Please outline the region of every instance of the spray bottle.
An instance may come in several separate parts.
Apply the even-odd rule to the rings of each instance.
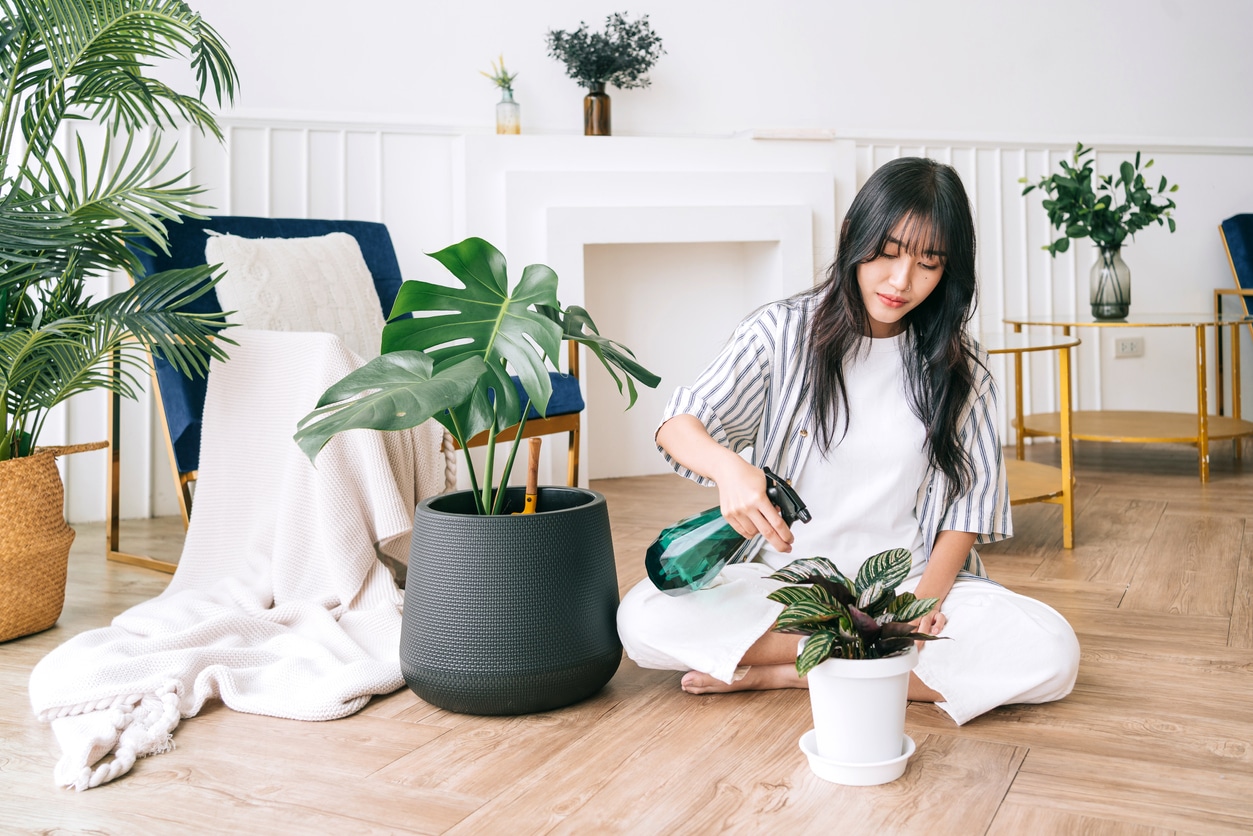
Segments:
[[[662,531],[646,551],[645,564],[649,577],[657,588],[669,595],[678,596],[704,587],[718,574],[745,540],[722,516],[717,506],[685,519]],[[785,523],[790,526],[797,520],[808,524],[811,516],[804,503],[790,485],[767,468],[763,468],[767,484],[766,495],[779,511]]]

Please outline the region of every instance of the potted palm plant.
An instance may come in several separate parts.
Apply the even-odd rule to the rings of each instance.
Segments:
[[[611,101],[605,90],[607,84],[622,89],[649,87],[648,72],[664,52],[661,38],[651,31],[647,14],[632,22],[622,12],[607,16],[604,31],[591,33],[584,21],[574,31],[550,30],[546,36],[549,56],[563,62],[569,77],[588,90],[584,100],[584,134],[590,136],[611,134]]]
[[[0,82],[5,90],[0,102],[0,482],[12,489],[4,501],[7,519],[40,518],[58,530],[43,537],[33,529],[19,536],[25,545],[6,542],[1,566],[4,619],[13,620],[15,610],[40,610],[40,616],[0,624],[0,640],[51,626],[59,616],[64,594],[65,562],[73,535],[63,521],[61,480],[46,478],[56,455],[83,449],[38,447],[52,409],[78,394],[102,388],[134,399],[147,350],[156,351],[186,374],[203,374],[211,357],[226,356],[213,337],[223,318],[180,312],[181,306],[205,292],[215,281],[209,269],[172,271],[105,299],[95,300],[86,291],[88,279],[110,272],[139,269],[133,248],[166,242],[164,222],[195,211],[197,190],[166,170],[174,149],[162,131],[184,121],[220,137],[218,126],[205,101],[209,88],[218,103],[233,99],[237,73],[218,34],[181,0],[118,0],[108,3],[84,3],[79,0],[0,0]],[[184,95],[144,72],[155,61],[186,56],[199,79],[199,95]],[[96,162],[81,132],[66,130],[86,120],[104,127]],[[49,484],[51,492],[40,497],[15,485]]]
[[[460,288],[413,281],[403,283],[382,337],[381,354],[328,389],[314,411],[301,420],[294,438],[312,461],[333,435],[348,429],[402,430],[434,418],[445,427],[465,453],[471,488],[423,500],[416,509],[402,625],[401,662],[406,682],[422,699],[450,710],[481,714],[519,714],[556,708],[594,693],[612,677],[622,657],[615,624],[618,587],[605,498],[597,492],[567,487],[540,487],[535,513],[514,515],[524,509],[524,488],[505,488],[532,407],[541,417],[547,410],[560,343],[573,339],[597,357],[633,405],[636,381],[654,388],[660,379],[638,363],[627,347],[601,336],[587,310],[558,302],[556,273],[545,265],[529,265],[511,290],[504,255],[483,239],[471,238],[432,254],[461,284]],[[467,442],[481,432],[487,432],[485,471],[477,473]],[[498,482],[494,472],[499,437],[515,436]]]
[[[829,558],[815,557],[794,561],[769,577],[795,585],[779,588],[767,597],[785,606],[775,622],[774,629],[806,636],[796,662],[797,675],[807,678],[815,727],[800,740],[816,774],[839,783],[863,785],[889,782],[902,774],[914,743],[903,733],[909,676],[919,657],[915,642],[938,638],[917,631],[913,623],[936,607],[937,598],[917,599],[911,592],[897,593],[896,588],[908,575],[913,560],[908,549],[895,549],[873,555],[863,563],[854,579],[846,578]]]
[[[1154,165],[1151,158],[1141,166],[1141,155],[1138,151],[1133,160],[1119,163],[1118,175],[1095,175],[1093,149],[1078,142],[1069,161],[1060,161],[1061,172],[1043,177],[1038,183],[1025,185],[1023,196],[1038,188],[1047,194],[1043,204],[1053,228],[1063,231],[1063,236],[1043,247],[1053,256],[1068,250],[1071,239],[1090,237],[1099,251],[1090,275],[1090,297],[1092,316],[1099,320],[1121,320],[1127,317],[1131,298],[1130,271],[1119,253],[1127,238],[1151,224],[1166,225],[1173,234],[1177,226],[1170,214],[1177,204],[1167,194],[1177,191],[1178,185],[1169,185],[1163,175],[1155,187],[1145,179],[1143,172]],[[1018,182],[1028,183],[1027,177]]]

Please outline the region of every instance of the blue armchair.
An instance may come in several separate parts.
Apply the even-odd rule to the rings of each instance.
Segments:
[[[144,272],[132,278],[137,281],[157,272],[205,264],[206,229],[247,238],[291,238],[320,236],[342,231],[356,238],[376,289],[384,317],[389,314],[403,280],[388,229],[383,223],[359,221],[218,216],[200,220],[187,218],[181,223],[168,224],[169,254],[139,255]],[[207,388],[207,378],[187,378],[160,357],[153,357],[153,380],[167,440],[170,460],[185,526],[189,521],[192,508],[191,484],[196,479],[199,462],[201,422]],[[584,405],[578,381],[576,344],[570,342],[569,375],[553,373],[553,395],[546,419],[541,419],[533,412],[523,435],[527,437],[568,432],[568,484],[577,485],[580,418]],[[108,557],[173,572],[174,564],[120,551],[118,401],[115,395],[109,427]],[[215,292],[210,291],[187,307],[200,313],[221,311]],[[471,440],[470,447],[486,441],[486,435]]]

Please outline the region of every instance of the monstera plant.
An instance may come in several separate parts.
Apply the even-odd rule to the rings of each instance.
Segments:
[[[855,579],[849,579],[826,557],[815,557],[796,560],[771,575],[772,579],[803,585],[783,587],[769,594],[769,599],[785,605],[774,626],[776,630],[809,635],[796,661],[797,674],[804,676],[820,663],[830,658],[857,659],[879,659],[907,652],[914,641],[940,638],[918,632],[912,623],[932,610],[938,602],[935,598],[918,599],[911,592],[897,593],[896,588],[908,575],[913,559],[907,549],[893,549],[873,555],[862,564]]]
[[[163,223],[201,208],[192,201],[200,190],[182,183],[184,175],[165,172],[174,150],[162,131],[185,122],[221,138],[219,128],[204,101],[210,86],[217,103],[233,99],[237,73],[218,34],[181,0],[0,0],[0,463],[30,454],[54,406],[86,390],[108,389],[133,398],[145,350],[157,351],[186,374],[203,374],[211,356],[226,356],[212,335],[223,318],[180,312],[181,306],[207,291],[214,281],[209,268],[164,272],[109,298],[94,300],[86,291],[88,279],[113,271],[135,272],[140,268],[132,247],[163,246],[167,239]],[[199,95],[184,95],[144,72],[154,62],[187,57],[199,80]],[[86,138],[72,127],[91,121],[101,127]]]
[[[635,381],[654,388],[660,379],[637,362],[629,348],[601,336],[589,313],[578,305],[563,309],[556,295],[558,277],[551,268],[538,264],[526,266],[517,285],[510,291],[505,257],[489,242],[473,237],[431,254],[461,282],[460,289],[410,280],[402,285],[382,337],[381,355],[344,377],[325,392],[314,411],[301,420],[294,438],[312,461],[334,434],[357,427],[388,431],[412,428],[432,417],[445,427],[463,450],[478,514],[502,513],[505,491],[494,490],[493,477],[498,436],[514,427],[520,441],[531,408],[545,416],[552,389],[549,367],[555,368],[561,341],[570,339],[588,348],[599,359],[633,406],[637,396]],[[488,433],[483,479],[479,478],[467,450],[469,440],[484,430]],[[499,482],[507,483],[519,444],[512,445]],[[510,375],[517,375],[527,398],[523,403]]]

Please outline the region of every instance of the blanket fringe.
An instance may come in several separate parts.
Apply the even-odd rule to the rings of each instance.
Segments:
[[[99,762],[111,754],[112,758],[92,769],[92,763],[69,763],[71,755],[68,751],[56,768],[59,782],[64,786],[80,791],[99,786],[129,772],[137,759],[170,751],[175,748],[172,733],[182,717],[179,710],[181,683],[171,681],[151,694],[140,697],[127,706],[108,707],[106,721],[117,733],[112,738],[97,741],[99,748],[94,753],[79,755]]]

